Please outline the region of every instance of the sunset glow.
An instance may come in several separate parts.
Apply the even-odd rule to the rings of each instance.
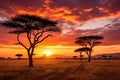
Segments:
[[[7,20],[11,19],[10,18],[20,14],[30,14],[35,15],[58,22],[57,26],[62,30],[60,33],[49,33],[53,35],[54,36],[50,37],[38,45],[36,47],[35,51],[36,57],[40,57],[44,54],[47,56],[54,54],[69,56],[79,55],[76,53],[74,53],[74,50],[80,46],[74,43],[76,38],[80,36],[93,35],[100,35],[104,37],[104,38],[101,45],[95,47],[92,55],[108,53],[119,53],[120,51],[120,33],[119,35],[120,29],[120,0],[72,0],[66,1],[68,0],[34,0],[36,1],[28,0],[1,0],[0,7],[0,22]],[[12,34],[8,34],[8,33],[11,29],[3,27],[4,26],[0,25],[0,57],[15,57],[15,54],[18,53],[24,54],[23,58],[24,57],[27,57],[27,53],[25,49],[19,45],[15,45],[13,44],[17,43],[16,35]],[[21,40],[26,44],[24,45],[29,45],[27,41],[26,36],[20,35],[23,36]]]
[[[47,56],[53,55],[51,54],[53,53],[49,50],[48,50],[43,53]]]

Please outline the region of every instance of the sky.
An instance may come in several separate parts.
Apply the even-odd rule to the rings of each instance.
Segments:
[[[102,40],[102,44],[100,46],[96,46],[92,54],[93,55],[105,53],[119,53],[120,51],[120,4],[120,0],[33,0],[0,0],[0,22],[2,22],[6,20],[8,20],[16,15],[23,14],[28,14],[37,15],[47,19],[54,20],[58,22],[58,26],[61,28],[62,32],[60,33],[53,34],[54,37],[52,37],[48,39],[43,42],[36,48],[35,52],[37,57],[39,57],[43,55],[45,51],[50,50],[48,51],[52,51],[53,54],[70,56],[77,55],[79,55],[79,53],[74,53],[75,49],[80,47],[80,46],[74,43],[76,38],[81,36],[92,35],[99,35],[104,36],[104,40]],[[17,42],[16,37],[16,35],[8,34],[7,32],[11,30],[0,25],[0,56],[7,57],[15,57],[15,54],[20,53],[21,53],[25,56],[27,55],[26,51],[20,46],[18,46],[13,44]]]

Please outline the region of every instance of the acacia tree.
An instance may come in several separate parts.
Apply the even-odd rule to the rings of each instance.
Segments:
[[[19,57],[18,58],[19,61],[23,55],[21,54],[16,54],[15,56]]]
[[[73,59],[77,60],[77,57],[79,56],[73,56]]]
[[[80,52],[80,58],[82,61],[83,54],[82,56],[82,52],[86,52],[86,54],[89,50],[89,48],[85,47],[83,48],[79,48],[73,51],[76,52]]]
[[[15,34],[17,35],[17,39],[18,43],[16,43],[24,47],[27,51],[28,56],[29,60],[29,67],[33,67],[33,58],[32,58],[34,54],[34,50],[37,44],[41,43],[42,42],[50,36],[52,36],[50,32],[50,31],[55,32],[60,32],[60,29],[56,26],[57,22],[46,19],[40,17],[35,15],[23,14],[22,15],[18,15],[14,17],[9,20],[5,21],[1,23],[2,25],[8,27],[8,28],[12,28],[12,32],[11,30],[9,33]],[[24,34],[24,38],[25,36],[27,42],[23,42],[23,40],[21,40],[23,36]],[[26,44],[27,43],[29,44]]]
[[[83,49],[83,50],[86,49],[84,52],[88,55],[88,62],[92,61],[91,60],[91,54],[93,49],[96,45],[101,44],[100,40],[104,39],[103,38],[102,36],[95,36],[89,35],[91,36],[85,36],[76,38],[76,39],[75,43],[80,45]]]

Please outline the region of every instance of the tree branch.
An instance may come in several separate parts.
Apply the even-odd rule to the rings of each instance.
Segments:
[[[41,38],[42,34],[43,36],[44,30],[43,28],[42,31],[38,31],[38,29],[36,35],[34,31],[33,33],[34,37],[34,43],[36,40],[37,42],[40,36]]]
[[[18,44],[22,45],[24,48],[28,50],[28,48],[20,41],[19,36],[20,38],[20,33],[18,33],[17,38]]]
[[[44,38],[37,42],[38,43],[42,42],[43,41],[50,36],[53,36],[49,34],[48,35],[44,37]]]
[[[31,32],[29,32],[28,34],[27,32],[27,37],[30,44],[31,45],[32,45],[31,36]]]

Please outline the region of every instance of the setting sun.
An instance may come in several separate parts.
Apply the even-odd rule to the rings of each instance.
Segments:
[[[50,51],[46,51],[43,53],[47,56],[49,56],[53,53]]]

